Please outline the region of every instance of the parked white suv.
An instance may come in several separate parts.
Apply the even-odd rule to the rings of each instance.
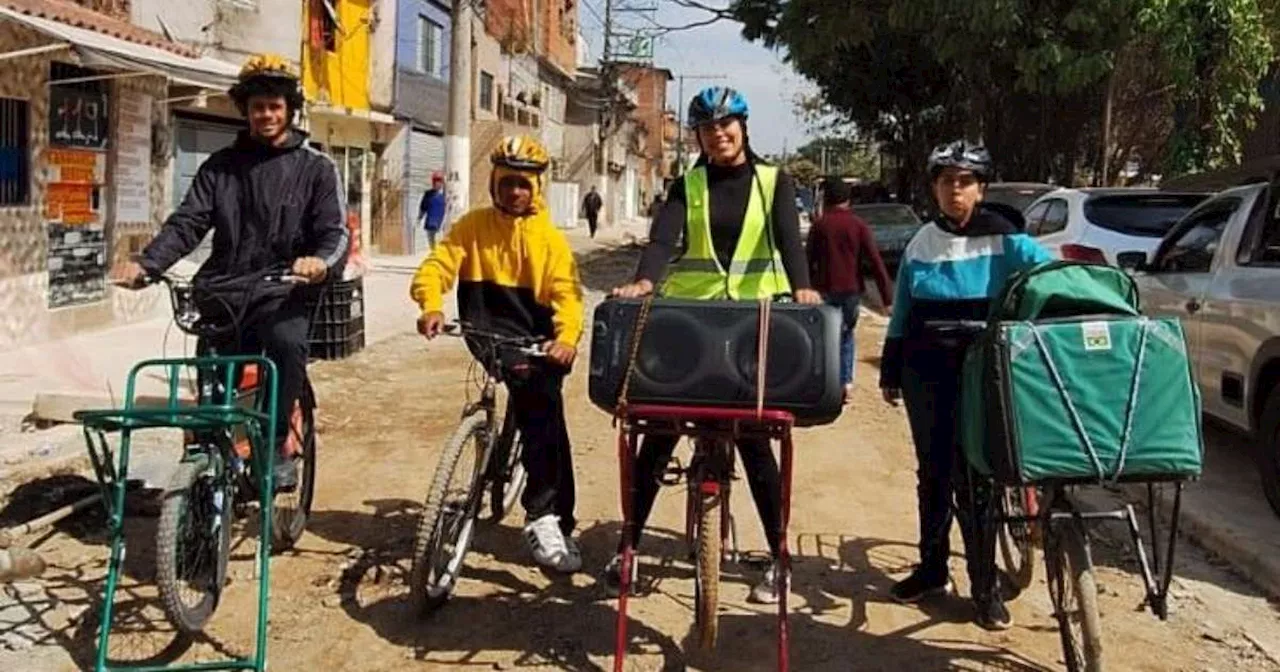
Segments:
[[[1119,254],[1119,265],[1134,272],[1144,313],[1182,319],[1205,413],[1255,437],[1264,490],[1273,509],[1280,515],[1280,206],[1280,200],[1269,193],[1266,183],[1227,189],[1196,208],[1172,228],[1153,253],[1138,251]]]
[[[1116,253],[1127,251],[1154,252],[1166,232],[1189,211],[1207,198],[1208,194],[1163,192],[1153,189],[1126,188],[1112,189],[1059,189],[1042,196],[1025,210],[1027,232],[1059,258],[1091,262],[1116,264]]]

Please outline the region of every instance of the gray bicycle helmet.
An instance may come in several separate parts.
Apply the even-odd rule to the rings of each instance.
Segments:
[[[958,140],[936,147],[929,156],[927,167],[931,180],[935,180],[942,170],[949,167],[972,171],[981,181],[986,182],[991,179],[992,170],[990,154],[985,147],[963,140]]]

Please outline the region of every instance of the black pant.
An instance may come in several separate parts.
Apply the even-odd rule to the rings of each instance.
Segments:
[[[995,535],[989,514],[992,501],[990,484],[982,478],[971,478],[962,454],[958,424],[961,353],[936,351],[931,353],[908,354],[902,380],[902,391],[917,454],[920,572],[930,578],[940,580],[946,576],[953,516],[953,500],[957,505],[966,554],[966,564],[974,598],[993,596],[995,587],[994,573]]]
[[[742,439],[737,444],[750,489],[762,522],[770,552],[776,557],[780,544],[781,512],[781,479],[778,465],[768,440]],[[633,476],[635,492],[632,511],[632,527],[628,531],[633,548],[638,548],[641,535],[661,486],[658,479],[671,458],[678,439],[672,436],[656,435],[642,438]]]
[[[588,212],[586,216],[591,237],[594,238],[598,225],[598,213],[592,213]]]
[[[559,516],[560,529],[567,535],[575,528],[575,486],[571,447],[566,425],[562,390],[563,374],[540,370],[527,377],[512,377],[508,379],[510,399],[523,443],[521,461],[529,478],[522,496],[522,504],[530,521],[552,514]]]
[[[307,303],[299,297],[276,298],[254,302],[245,312],[240,323],[241,338],[238,344],[234,342],[235,334],[230,334],[216,344],[221,354],[243,354],[254,355],[262,353],[275,364],[279,378],[278,385],[276,435],[277,446],[282,445],[288,435],[293,405],[302,395],[306,381],[311,311]]]

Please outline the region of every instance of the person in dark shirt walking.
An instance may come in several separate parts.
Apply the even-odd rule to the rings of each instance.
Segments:
[[[850,209],[851,187],[840,179],[827,179],[824,184],[824,215],[811,227],[807,244],[807,254],[813,287],[822,294],[826,303],[841,309],[843,317],[843,328],[841,334],[841,382],[844,387],[846,404],[851,397],[855,349],[854,334],[864,289],[863,270],[870,270],[886,308],[891,300],[890,279],[869,227]]]
[[[582,208],[585,215],[588,221],[590,236],[594,239],[598,226],[598,220],[599,214],[603,206],[603,201],[595,186],[591,186],[589,193],[584,198]]]
[[[432,187],[424,193],[420,202],[418,220],[427,234],[429,249],[435,250],[437,237],[443,226],[447,208],[447,202],[444,185],[444,177],[440,172],[434,172],[432,178]]]

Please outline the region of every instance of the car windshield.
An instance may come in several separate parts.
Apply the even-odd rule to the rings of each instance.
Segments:
[[[1146,194],[1134,194],[1095,196],[1084,203],[1084,216],[1091,224],[1122,234],[1141,237],[1160,238],[1178,221],[1193,208],[1208,198],[1206,194],[1171,194],[1150,193]]]
[[[910,208],[904,205],[859,205],[852,208],[855,213],[865,220],[870,225],[876,227],[913,227],[920,226],[921,222]]]
[[[1037,199],[1042,195],[1056,189],[1050,186],[1040,187],[1021,187],[1015,188],[990,185],[984,196],[984,201],[1011,206],[1020,212],[1024,211]]]

